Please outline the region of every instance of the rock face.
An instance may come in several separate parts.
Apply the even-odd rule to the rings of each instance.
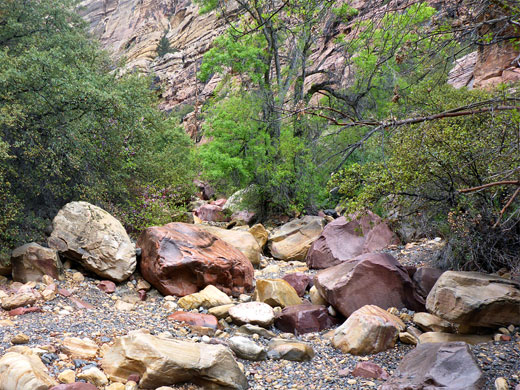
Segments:
[[[362,254],[376,251],[399,242],[397,237],[381,219],[380,217],[370,212],[360,217],[350,220],[344,217],[340,217],[327,225],[320,236],[312,245],[307,255],[306,260],[309,267],[319,269],[327,268],[352,259]]]
[[[71,202],[64,206],[58,213],[53,221],[53,231],[48,241],[49,246],[56,249],[65,257],[78,262],[91,271],[104,278],[119,282],[126,280],[136,269],[136,259],[135,248],[121,223],[108,213],[100,208],[86,202]]]
[[[285,332],[290,332],[298,335],[311,332],[318,332],[332,327],[338,323],[337,319],[331,316],[325,306],[311,305],[297,305],[295,306],[289,306],[283,309],[275,318],[275,326],[279,329]]]
[[[520,325],[520,283],[496,276],[473,272],[466,272],[448,271],[441,276],[429,294],[426,305],[428,311],[448,321],[471,326],[484,327],[492,327],[507,326],[511,324]]]
[[[43,247],[36,243],[29,243],[17,248],[13,250],[11,257],[12,271],[13,280],[23,283],[31,281],[41,282],[44,275],[48,275],[55,279],[58,279],[62,266],[57,251],[53,249]]]
[[[296,219],[282,226],[274,231],[268,242],[269,248],[273,257],[282,260],[304,260],[311,245],[319,236],[324,228],[325,222],[324,218],[313,216],[307,216],[300,219]]]
[[[283,307],[294,305],[298,305],[302,302],[296,291],[289,283],[282,279],[262,279],[257,281],[256,288],[253,297],[254,300],[266,303],[274,307],[279,306]]]
[[[251,262],[255,266],[260,263],[260,257],[261,249],[257,241],[253,235],[247,231],[241,230],[229,230],[211,226],[203,225],[198,226],[204,230],[223,240],[243,253]]]
[[[484,380],[483,375],[476,361],[467,344],[462,342],[451,342],[453,343],[420,344],[403,358],[397,370],[387,382],[381,386],[381,390],[431,389],[443,388],[453,390],[479,390],[483,389]]]
[[[15,352],[7,352],[0,360],[0,390],[47,390],[51,387],[58,384],[48,374],[48,370],[37,355],[31,354],[23,354]]]
[[[128,335],[117,339],[115,343],[105,354],[102,361],[102,368],[112,381],[125,382],[130,374],[138,374],[141,379],[139,383],[140,388],[151,389],[183,382],[195,382],[209,387],[217,385],[233,389],[244,389],[248,387],[246,377],[242,372],[229,349],[221,345],[213,345],[177,340],[162,339],[148,334],[137,332],[132,332]]]
[[[399,333],[405,330],[406,326],[399,318],[376,306],[371,305],[367,305],[356,311],[339,327],[335,330],[332,342],[333,346],[340,349],[344,352],[356,355],[361,355],[377,353],[392,348],[395,344]]]
[[[318,272],[315,278],[315,285],[320,294],[344,316],[348,317],[355,311],[365,305],[375,305],[385,309],[392,307],[402,308],[406,307],[415,311],[424,311],[424,301],[415,291],[413,283],[405,269],[391,256],[387,254],[364,254],[352,260]]]
[[[182,223],[171,223],[161,227],[151,227],[145,230],[139,238],[137,245],[142,250],[140,268],[142,276],[163,294],[183,296],[194,293],[211,284],[229,295],[238,295],[252,290],[253,272],[253,267],[251,263],[241,252],[220,239],[196,226]]]

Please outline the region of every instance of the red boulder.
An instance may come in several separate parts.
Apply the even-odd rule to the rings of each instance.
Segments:
[[[338,324],[339,321],[335,318],[329,315],[327,308],[325,306],[317,305],[303,304],[301,305],[287,306],[275,317],[275,326],[282,331],[297,334],[296,335],[313,332],[318,332],[332,327]]]
[[[213,235],[193,225],[181,223],[171,223],[161,227],[151,227],[145,230],[138,239],[137,246],[142,250],[140,266],[140,270],[143,277],[163,294],[182,296],[194,293],[211,284],[227,294],[236,296],[251,291],[253,287],[253,267],[250,261],[240,251]]]
[[[331,267],[354,258],[359,255],[376,251],[399,242],[397,237],[381,219],[381,218],[370,212],[368,212],[362,216],[350,220],[344,217],[340,217],[327,225],[318,239],[312,245],[306,256],[307,263],[310,268],[321,269]]]
[[[424,311],[424,299],[416,292],[415,287],[406,270],[392,255],[371,253],[362,255],[352,260],[318,272],[315,278],[315,285],[321,295],[343,315],[347,318],[356,310],[366,305],[375,305],[385,309],[392,307],[403,308],[405,307],[415,311]]]

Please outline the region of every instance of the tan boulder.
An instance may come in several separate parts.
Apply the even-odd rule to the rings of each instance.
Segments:
[[[61,343],[61,350],[68,355],[77,358],[91,358],[96,357],[98,350],[98,346],[95,342],[90,339],[86,338],[81,339],[77,337],[66,337]]]
[[[221,291],[213,285],[208,285],[202,290],[200,292],[184,296],[178,300],[178,306],[186,310],[190,310],[195,309],[201,307],[208,309],[213,307],[231,304],[232,302],[231,298],[226,294]]]
[[[349,353],[355,355],[361,355],[377,353],[391,348],[395,345],[399,332],[403,332],[407,326],[397,317],[378,307],[373,305],[366,305],[356,311],[339,327],[335,330],[332,342],[333,346],[340,349],[345,353]]]
[[[251,262],[255,266],[260,263],[260,257],[261,249],[255,237],[250,232],[242,230],[229,230],[207,225],[200,225],[199,227],[204,230],[223,240],[243,253]]]
[[[302,361],[311,360],[315,355],[313,348],[309,344],[297,341],[290,341],[282,339],[274,339],[269,342],[268,349],[268,357],[271,359],[278,360],[280,359],[294,361]]]
[[[426,332],[419,336],[419,343],[423,344],[426,343],[433,343],[456,342],[463,342],[474,345],[475,344],[484,343],[492,341],[492,337],[488,335],[479,335],[459,334],[436,332]]]
[[[38,244],[33,242],[14,249],[11,255],[12,272],[13,280],[25,283],[31,281],[42,282],[43,276],[48,275],[57,280],[63,266],[62,265],[56,250],[49,248],[45,248]]]
[[[74,371],[70,369],[66,369],[58,374],[58,379],[61,383],[66,384],[74,383],[76,380],[76,376]]]
[[[269,239],[269,248],[273,257],[277,259],[289,261],[293,260],[304,261],[308,251],[312,244],[321,234],[325,225],[325,218],[314,216],[306,216],[303,218],[294,220],[283,225],[275,230]]]
[[[520,325],[520,283],[493,275],[475,272],[449,271],[441,275],[427,297],[426,307],[429,312],[438,316],[445,320],[455,323],[479,327],[494,327],[507,326],[511,324]]]
[[[249,228],[249,233],[251,233],[256,240],[261,249],[263,249],[267,242],[269,237],[269,233],[268,232],[262,224],[256,224]]]
[[[432,314],[424,312],[420,312],[413,315],[413,322],[419,326],[423,331],[428,332],[445,332],[450,333],[453,329],[452,324]]]
[[[86,202],[71,202],[64,206],[57,214],[53,221],[53,231],[48,241],[49,246],[56,249],[65,257],[76,261],[99,276],[118,282],[125,280],[136,270],[136,256],[135,247],[121,223],[106,211]]]
[[[207,387],[218,385],[232,389],[244,389],[248,387],[246,377],[240,369],[231,352],[227,347],[186,341],[162,339],[151,335],[139,332],[131,332],[126,336],[117,338],[114,345],[106,353],[103,359],[102,364],[104,371],[112,381],[125,382],[130,374],[138,374],[141,378],[139,384],[140,388],[149,389],[185,382],[195,382]]]
[[[274,307],[279,306],[283,308],[287,306],[298,305],[302,303],[301,299],[298,295],[296,291],[289,283],[282,279],[261,279],[257,281],[253,297],[254,300],[266,303]]]
[[[23,354],[15,352],[7,352],[0,360],[0,390],[47,390],[58,383],[49,376],[47,369],[38,356],[33,354],[29,351]]]

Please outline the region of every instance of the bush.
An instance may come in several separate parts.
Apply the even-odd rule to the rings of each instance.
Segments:
[[[139,203],[142,189],[151,186],[180,192],[175,197],[177,204],[182,206],[191,187],[193,168],[189,141],[177,124],[156,109],[157,97],[150,87],[152,80],[134,73],[116,79],[111,61],[87,35],[84,21],[74,13],[74,1],[62,0],[58,1],[42,0],[37,2],[0,2],[0,135],[4,150],[11,158],[0,158],[0,185],[15,195],[5,198],[2,223],[8,226],[0,238],[2,246],[11,247],[29,241],[43,241],[45,227],[64,204],[73,200],[85,200],[102,206],[109,205],[123,210]]]
[[[441,119],[412,126],[397,128],[372,141],[371,148],[380,151],[381,160],[362,164],[353,164],[332,178],[330,186],[338,186],[346,206],[352,211],[373,206],[381,202],[392,200],[392,205],[399,205],[401,215],[409,214],[426,216],[434,227],[432,234],[443,234],[447,239],[450,256],[445,258],[445,264],[456,268],[492,271],[502,267],[514,267],[518,265],[518,254],[520,250],[519,227],[519,199],[514,200],[498,225],[502,208],[517,188],[513,186],[499,186],[462,195],[459,190],[505,179],[512,180],[519,177],[517,169],[520,163],[520,147],[517,141],[520,116],[517,111],[498,111],[492,113]],[[465,105],[487,100],[494,96],[491,92],[459,90],[446,86],[433,92],[426,90],[415,92],[428,97],[428,105],[418,106],[417,116],[427,115],[429,106],[441,112]]]

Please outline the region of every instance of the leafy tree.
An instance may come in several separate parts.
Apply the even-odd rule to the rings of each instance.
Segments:
[[[11,195],[3,206],[15,211],[7,214],[9,227],[16,227],[16,233],[1,238],[4,246],[9,247],[31,240],[41,241],[44,228],[60,207],[68,201],[82,199],[106,206],[113,205],[122,211],[138,199],[141,188],[151,185],[161,187],[179,186],[179,198],[184,198],[189,192],[191,168],[189,145],[180,129],[155,108],[157,98],[151,90],[149,79],[138,75],[127,75],[119,79],[112,73],[113,65],[105,54],[87,36],[84,22],[72,10],[76,2],[65,0],[56,1],[43,0],[36,2],[0,1],[0,135],[3,147],[10,158],[0,160],[0,173],[3,177],[2,187],[10,188]]]

